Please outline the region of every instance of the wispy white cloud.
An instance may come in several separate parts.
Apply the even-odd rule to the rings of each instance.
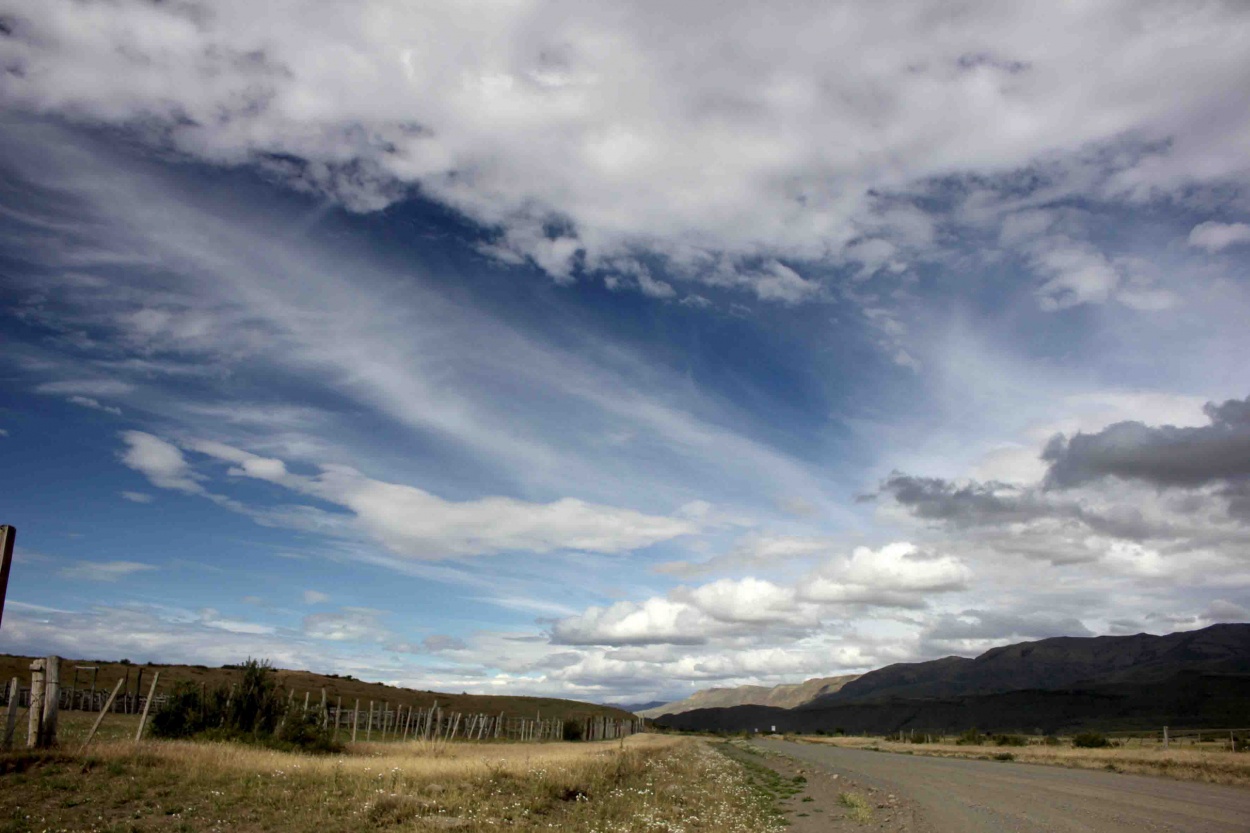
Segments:
[[[138,562],[121,560],[104,562],[79,561],[58,571],[61,576],[71,579],[104,582],[114,582],[131,575],[142,572],[156,570],[156,565]]]

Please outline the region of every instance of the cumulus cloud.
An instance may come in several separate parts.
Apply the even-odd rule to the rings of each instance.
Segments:
[[[710,631],[723,630],[711,618],[690,605],[659,598],[651,598],[639,603],[627,601],[618,602],[608,607],[592,606],[580,615],[560,620],[552,627],[552,641],[560,644],[579,645],[599,644],[622,645],[642,645],[659,643],[681,645],[694,645],[706,643]]]
[[[804,600],[823,603],[854,604],[888,607],[918,608],[925,606],[933,596],[967,589],[971,573],[967,565],[954,556],[927,552],[908,542],[896,542],[876,550],[865,547],[857,547],[849,558],[831,560],[800,585],[799,592]]]
[[[1199,224],[1192,229],[1188,238],[1189,245],[1213,253],[1221,251],[1227,247],[1250,243],[1250,224],[1242,223],[1222,223],[1214,221],[1207,221]]]
[[[1105,476],[1138,480],[1161,486],[1197,486],[1211,482],[1250,477],[1250,399],[1243,400],[1229,400],[1221,404],[1209,403],[1204,410],[1211,424],[1199,427],[1150,426],[1134,421],[1119,422],[1093,434],[1079,433],[1072,437],[1056,436],[1041,455],[1049,465],[1045,485],[1057,489],[1071,488]]]
[[[716,284],[737,283],[762,298],[794,303],[815,290],[787,261],[847,262],[871,272],[902,267],[932,231],[904,197],[933,181],[1057,170],[1066,187],[1102,199],[1139,199],[1194,183],[1245,179],[1250,119],[1238,105],[1244,83],[1246,10],[1235,3],[1188,8],[1126,0],[1057,10],[980,1],[940,9],[895,2],[848,8],[811,5],[768,14],[747,3],[673,13],[671,5],[519,2],[486,14],[458,3],[401,4],[376,0],[333,11],[310,1],[289,3],[282,15],[260,16],[243,0],[157,4],[135,0],[105,4],[47,0],[13,15],[3,42],[6,98],[12,107],[140,128],[145,138],[216,163],[258,165],[295,187],[330,196],[357,210],[378,209],[416,190],[499,232],[485,248],[505,261],[527,259],[563,281],[581,269],[633,274],[639,250],[663,256],[671,273]],[[1045,294],[1058,306],[1103,297],[1114,279],[1104,268],[1065,263]],[[663,284],[635,278],[643,292],[667,298]]]

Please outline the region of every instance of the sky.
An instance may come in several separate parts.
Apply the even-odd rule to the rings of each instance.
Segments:
[[[1250,10],[1238,2],[752,4],[547,2],[17,0],[0,20],[0,520],[19,529],[0,652],[220,665],[248,658],[440,691],[552,695],[605,702],[666,701],[712,686],[793,682],[1058,635],[1163,633],[1250,619]]]

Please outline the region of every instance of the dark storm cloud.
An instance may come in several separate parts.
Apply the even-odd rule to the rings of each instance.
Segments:
[[[1151,427],[1136,421],[1119,422],[1093,434],[1078,433],[1070,439],[1058,434],[1043,451],[1042,458],[1050,464],[1044,483],[1046,489],[1068,489],[1105,477],[1139,480],[1162,487],[1196,487],[1219,481],[1229,481],[1250,477],[1250,397],[1244,400],[1229,400],[1221,404],[1209,403],[1204,409],[1211,425],[1185,428],[1170,426]]]

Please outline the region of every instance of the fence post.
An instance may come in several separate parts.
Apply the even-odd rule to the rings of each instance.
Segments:
[[[9,685],[9,692],[6,721],[2,747],[6,751],[11,748],[16,726],[17,713],[20,706],[20,681],[18,677],[13,677]]]
[[[117,683],[82,744],[80,752],[86,749],[96,733],[103,720],[126,681],[125,679],[119,679]]]
[[[28,727],[27,748],[38,748],[42,741],[42,721],[44,694],[44,679],[45,659],[36,659],[30,664],[31,676],[30,699],[28,711]]]
[[[152,701],[155,695],[156,688],[159,681],[160,671],[155,671],[147,698],[144,703],[140,722],[136,732],[135,739],[136,745],[140,742],[148,717]]]
[[[1168,750],[1169,746],[1169,742],[1168,727],[1164,725],[1163,730],[1163,749]]]
[[[351,742],[355,744],[357,737],[357,732],[360,700],[356,697],[354,708],[352,714],[352,723]]]

